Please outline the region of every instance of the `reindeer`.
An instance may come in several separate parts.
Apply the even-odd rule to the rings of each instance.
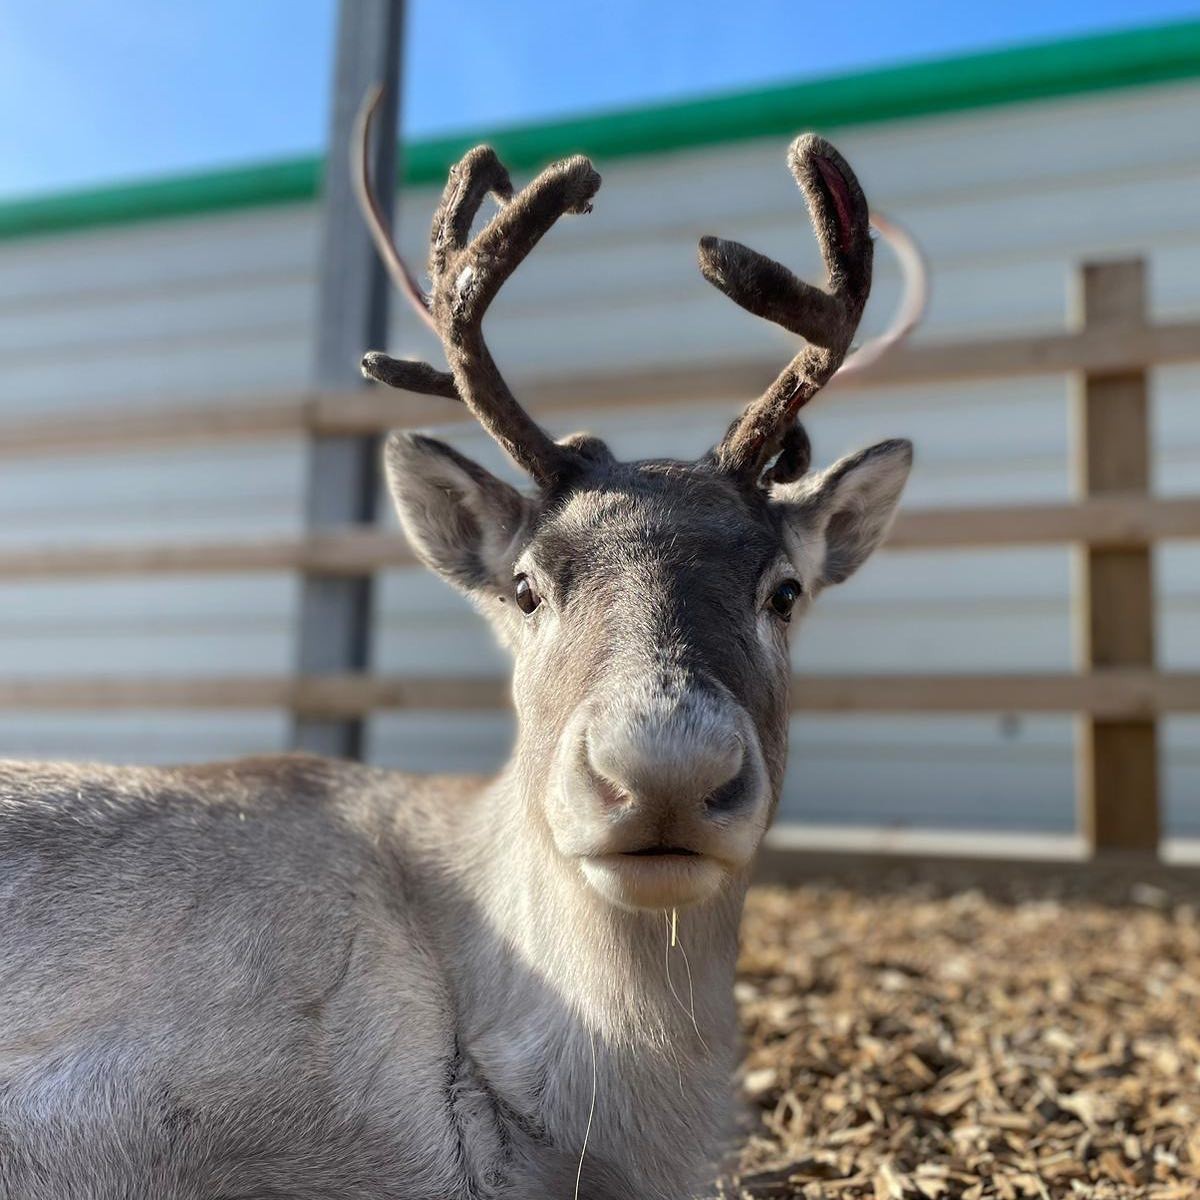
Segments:
[[[552,165],[516,196],[497,155],[480,146],[454,166],[433,223],[427,315],[444,344],[450,372],[370,352],[364,373],[392,386],[459,399],[534,483],[526,495],[437,439],[394,433],[385,447],[388,479],[403,526],[419,558],[473,600],[514,655],[515,752],[494,780],[414,776],[301,756],[172,769],[3,764],[0,775],[0,1191],[8,1200],[501,1198],[684,1198],[702,1186],[727,1133],[736,1040],[732,990],[739,919],[754,857],[775,810],[784,771],[789,700],[789,630],[823,589],[848,578],[883,539],[910,468],[911,444],[887,440],[813,474],[798,412],[843,363],[869,292],[872,263],[867,204],[854,174],[832,145],[810,134],[792,144],[789,164],[808,204],[829,279],[820,289],[743,245],[710,237],[699,244],[702,274],[737,304],[804,337],[806,346],[700,461],[618,461],[596,437],[551,438],[518,404],[487,349],[481,322],[502,285],[561,214],[588,212],[600,178],[582,156]],[[502,201],[498,214],[472,239],[471,225],[488,192]]]

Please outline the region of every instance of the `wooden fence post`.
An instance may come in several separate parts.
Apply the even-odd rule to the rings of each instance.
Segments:
[[[1094,854],[1112,851],[1157,853],[1159,841],[1157,726],[1153,716],[1114,720],[1085,716],[1079,736],[1077,776],[1082,827]],[[1155,657],[1155,610],[1151,548],[1147,545],[1124,548],[1080,548],[1078,627],[1082,668],[1153,668]],[[1149,401],[1146,370],[1094,371],[1077,376],[1075,403],[1077,486],[1082,497],[1149,492],[1150,477]],[[1145,324],[1145,267],[1141,260],[1084,264],[1078,280],[1080,316],[1088,331]]]

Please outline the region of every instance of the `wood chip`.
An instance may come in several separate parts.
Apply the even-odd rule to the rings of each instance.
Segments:
[[[1124,905],[1080,895],[938,889],[921,883],[856,888],[818,883],[795,889],[754,889],[748,903],[736,996],[746,1043],[744,1086],[749,1101],[741,1150],[718,1194],[728,1200],[799,1197],[830,1200],[1200,1200],[1200,908],[1155,885]]]

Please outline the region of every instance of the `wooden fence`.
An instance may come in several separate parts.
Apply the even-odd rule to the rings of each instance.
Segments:
[[[1156,852],[1159,840],[1157,720],[1164,713],[1200,712],[1200,674],[1156,670],[1151,547],[1161,539],[1200,538],[1200,496],[1160,499],[1149,495],[1148,372],[1158,365],[1200,360],[1200,321],[1147,324],[1141,261],[1088,264],[1079,271],[1080,327],[1070,332],[900,348],[865,379],[871,387],[1069,372],[1075,377],[1077,501],[1070,503],[905,510],[888,542],[893,550],[1073,543],[1080,548],[1075,602],[1081,669],[1067,674],[804,676],[792,692],[796,710],[835,712],[1024,712],[1078,714],[1081,721],[1078,772],[1082,829],[1094,851]],[[384,709],[490,710],[507,704],[507,680],[341,676],[307,677],[0,680],[0,709],[281,708],[316,717],[349,717]],[[240,407],[201,405],[163,412],[114,412],[0,427],[0,457],[95,453],[143,446],[378,432],[393,427],[447,423],[447,402],[380,390],[358,394],[268,397]],[[316,575],[359,576],[413,562],[400,537],[360,526],[304,538],[177,545],[86,546],[0,552],[0,579],[251,571],[298,571]],[[714,368],[646,371],[584,380],[545,380],[523,393],[535,413],[698,401],[752,393],[773,375],[776,364],[754,360]]]

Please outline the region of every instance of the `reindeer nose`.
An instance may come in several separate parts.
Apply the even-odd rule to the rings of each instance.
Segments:
[[[590,724],[586,739],[587,762],[600,783],[606,804],[705,805],[712,811],[734,808],[745,789],[741,786],[746,751],[736,718],[722,698],[704,696],[642,711],[632,710],[613,720],[599,720]]]

